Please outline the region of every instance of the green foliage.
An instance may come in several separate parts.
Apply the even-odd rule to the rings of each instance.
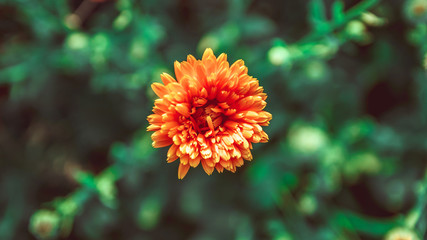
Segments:
[[[427,0],[356,1],[342,0],[279,1],[232,0],[184,1],[158,0],[141,1],[127,0],[108,1],[74,0],[60,1],[0,0],[0,239],[270,239],[281,240],[304,239],[393,239],[397,236],[409,236],[415,239],[426,239],[427,177],[426,173],[427,133]],[[243,58],[251,75],[259,79],[268,96],[267,110],[274,116],[270,126],[264,128],[271,139],[268,143],[254,145],[252,162],[248,162],[235,173],[206,175],[201,168],[191,169],[184,180],[177,180],[177,163],[166,164],[166,149],[154,149],[146,121],[156,97],[150,87],[151,83],[160,81],[160,73],[167,72],[173,75],[173,62],[185,60],[188,53],[199,56],[209,46],[218,55],[225,51],[230,62]]]

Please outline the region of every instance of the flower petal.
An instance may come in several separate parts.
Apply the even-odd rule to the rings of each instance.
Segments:
[[[176,82],[176,81],[173,77],[166,73],[164,73],[160,75],[163,83],[164,83],[165,86],[169,84],[170,83]]]
[[[166,94],[168,93],[166,87],[160,83],[153,83],[151,86],[151,87],[158,97],[159,96],[161,98]]]
[[[183,165],[184,164],[180,164],[178,170],[178,179],[183,179],[185,177],[189,170],[190,166],[189,164]]]
[[[209,166],[207,162],[205,161],[207,160],[201,160],[201,163],[204,170],[208,175],[211,175],[214,169],[214,167],[213,166]]]

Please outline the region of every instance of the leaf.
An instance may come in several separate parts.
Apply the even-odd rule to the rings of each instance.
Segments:
[[[74,176],[75,180],[80,184],[85,187],[92,190],[96,189],[96,186],[95,177],[93,174],[82,171],[77,171]]]
[[[117,193],[117,189],[115,183],[115,182],[119,176],[119,173],[113,168],[111,168],[111,171],[104,171],[103,173],[96,177],[96,189],[98,190],[99,196],[100,201],[106,206],[111,208],[115,208],[117,205],[117,201],[116,197]]]
[[[334,23],[339,24],[343,21],[344,17],[344,5],[342,1],[340,0],[336,0],[332,5],[332,19]]]
[[[399,218],[380,219],[372,218],[347,211],[339,211],[331,218],[332,224],[340,226],[340,227],[351,231],[360,232],[373,236],[379,237],[383,236],[390,230],[394,227],[400,225],[401,219]]]
[[[323,1],[324,0],[312,0],[309,5],[309,20],[314,28],[320,23],[322,23],[327,21],[326,16],[325,7]]]
[[[128,151],[127,147],[124,143],[118,142],[114,142],[110,149],[110,154],[115,161],[121,162],[125,162],[128,156]]]

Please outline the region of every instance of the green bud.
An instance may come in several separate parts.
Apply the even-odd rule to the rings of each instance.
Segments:
[[[385,240],[418,240],[420,239],[414,231],[410,229],[401,227],[396,227],[398,228],[394,228],[388,232],[385,238]]]
[[[79,50],[87,48],[89,43],[89,39],[87,35],[83,33],[76,32],[71,34],[67,37],[66,44],[67,47],[73,50]]]
[[[283,46],[275,46],[268,51],[268,58],[271,64],[276,65],[274,66],[287,65],[291,64],[291,56],[287,48]]]
[[[291,128],[288,139],[290,147],[295,151],[302,154],[313,154],[317,152],[324,147],[325,147],[328,142],[328,138],[325,132],[321,129],[313,126],[307,125],[301,125],[299,126],[295,126]]]
[[[427,17],[427,0],[408,0],[406,6],[405,11],[407,18],[415,22],[417,22],[424,23]]]
[[[309,61],[305,66],[305,72],[307,77],[313,82],[321,82],[325,80],[328,75],[328,68],[324,62],[320,61],[312,60],[314,61]]]
[[[347,34],[353,37],[361,37],[365,33],[366,29],[365,25],[360,21],[356,20],[351,20],[347,25],[345,30]]]
[[[317,207],[317,201],[313,196],[305,194],[305,195],[302,196],[299,202],[299,208],[302,213],[307,215],[311,215],[316,211]]]
[[[123,10],[118,17],[114,20],[113,24],[113,28],[117,30],[122,30],[126,28],[130,23],[132,21],[133,15],[131,11],[129,10]]]
[[[362,21],[368,25],[377,27],[379,26],[384,26],[382,25],[386,24],[386,19],[382,18],[379,17],[370,12],[364,12],[366,13],[362,13],[361,18]]]
[[[48,210],[38,210],[38,211],[34,213],[30,219],[30,222],[29,229],[32,234],[39,239],[51,239],[55,238],[58,234],[59,227],[60,223],[60,218],[58,214],[56,212]]]

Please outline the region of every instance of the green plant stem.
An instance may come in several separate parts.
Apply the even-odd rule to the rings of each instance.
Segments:
[[[332,33],[333,32],[337,29],[343,26],[353,19],[359,16],[364,12],[368,10],[374,6],[378,3],[379,3],[379,0],[366,0],[361,2],[346,12],[343,17],[340,21],[331,21],[327,23],[328,27],[323,31],[319,32],[319,31],[314,30],[306,36],[300,40],[299,40],[297,44],[303,44],[309,42],[310,42],[319,38]]]
[[[417,193],[418,197],[419,196],[416,204],[407,215],[405,219],[405,224],[408,228],[413,229],[414,229],[420,218],[427,203],[427,169],[424,176],[424,179],[420,181],[418,188],[416,189]]]
[[[122,169],[116,164],[114,164],[109,167],[96,176],[86,172],[77,172],[75,175],[76,181],[80,183],[81,187],[76,190],[65,197],[64,198],[56,199],[52,202],[57,212],[59,212],[64,218],[64,226],[62,232],[62,236],[67,236],[71,230],[74,219],[75,216],[80,213],[85,206],[88,200],[97,195],[102,195],[97,188],[97,182],[106,174],[111,174],[113,183],[121,178],[122,174]]]

